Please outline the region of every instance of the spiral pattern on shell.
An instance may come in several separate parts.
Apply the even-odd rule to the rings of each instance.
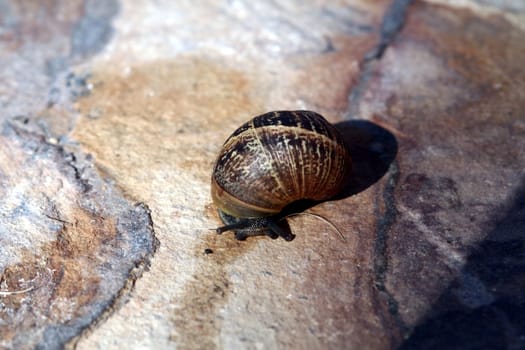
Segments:
[[[340,191],[351,163],[350,157],[339,132],[319,114],[311,111],[276,111],[257,116],[240,127],[226,140],[218,157],[212,175],[212,197],[216,206],[225,213],[240,218],[252,218],[269,216],[277,214],[286,206],[298,200],[307,199],[319,201],[329,199]]]

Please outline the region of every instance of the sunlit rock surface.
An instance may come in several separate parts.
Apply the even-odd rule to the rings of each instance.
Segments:
[[[22,4],[16,1],[0,1],[0,102],[2,106],[0,144],[0,347],[52,349],[75,345],[80,349],[163,348],[289,348],[293,349],[348,348],[365,349],[470,347],[474,348],[523,348],[523,278],[525,158],[525,71],[524,12],[520,1],[320,1],[304,4],[292,1],[254,2],[127,1],[81,0]],[[306,215],[288,219],[296,239],[290,242],[259,237],[239,242],[229,233],[218,236],[211,230],[221,224],[209,197],[211,168],[222,143],[241,123],[258,114],[277,109],[313,109],[338,126],[354,156],[354,174],[339,198],[308,209],[332,222],[346,236],[343,241],[328,223]]]

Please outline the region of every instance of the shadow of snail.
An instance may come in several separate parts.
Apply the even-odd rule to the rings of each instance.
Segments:
[[[262,114],[240,126],[224,143],[214,166],[211,183],[212,199],[225,226],[215,229],[218,234],[232,230],[239,241],[251,236],[266,235],[274,239],[280,237],[288,241],[294,238],[286,219],[325,201],[342,199],[362,191],[381,178],[387,171],[397,152],[397,142],[390,132],[368,121],[351,120],[332,125],[316,112],[303,110],[299,111],[278,111]]]

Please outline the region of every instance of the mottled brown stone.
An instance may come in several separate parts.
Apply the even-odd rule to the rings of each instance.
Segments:
[[[16,348],[76,346],[80,349],[167,348],[353,348],[364,349],[474,347],[523,348],[523,236],[524,102],[523,6],[520,1],[472,0],[395,1],[233,2],[194,3],[140,0],[127,2],[85,0],[78,2],[46,1],[38,5],[6,0],[0,19],[2,132],[0,139],[0,190],[5,198],[0,207],[0,263],[0,346]],[[346,236],[343,241],[328,223],[308,215],[288,219],[296,238],[292,243],[260,237],[238,242],[229,234],[217,235],[211,230],[221,224],[209,195],[211,171],[221,145],[236,128],[257,114],[279,109],[314,109],[340,129],[351,150],[356,170],[338,198],[307,209],[330,220]],[[152,229],[161,243],[146,274],[141,274],[156,247]]]
[[[481,18],[469,10],[459,10],[420,3],[410,9],[403,31],[389,47],[381,60],[371,64],[370,77],[366,84],[357,114],[377,122],[393,131],[398,136],[399,148],[394,193],[388,203],[395,215],[385,232],[385,246],[381,273],[385,294],[395,307],[390,312],[407,331],[430,316],[446,314],[447,305],[436,301],[445,295],[457,276],[464,274],[478,245],[483,245],[502,214],[515,192],[520,193],[525,163],[525,136],[519,126],[525,109],[524,89],[525,73],[520,62],[524,60],[523,32],[499,16]],[[465,326],[465,338],[426,329],[423,338],[417,335],[406,345],[412,348],[444,348],[455,346],[490,346],[500,335],[485,335],[480,328]],[[499,293],[488,291],[489,284],[479,283],[468,286],[471,294],[483,299],[483,305],[489,308]],[[457,318],[477,310],[472,300],[457,304]],[[517,335],[504,340],[509,347],[517,341]],[[502,240],[515,240],[505,237],[505,230],[500,230]],[[506,311],[501,316],[511,318],[513,314]],[[456,322],[451,316],[442,322]],[[508,334],[504,327],[496,332]],[[501,260],[508,255],[502,251]],[[438,308],[429,313],[433,305]],[[516,274],[516,282],[522,279]]]
[[[2,197],[0,227],[1,233],[0,278],[2,309],[1,346],[7,348],[28,349],[36,347],[45,348],[59,348],[98,321],[116,304],[115,296],[125,292],[146,266],[157,244],[153,236],[148,209],[142,205],[134,206],[107,188],[109,184],[96,177],[90,162],[45,139],[32,124],[9,122],[3,125],[0,137],[0,193]]]

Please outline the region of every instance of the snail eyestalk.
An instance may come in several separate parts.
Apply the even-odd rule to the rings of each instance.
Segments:
[[[227,231],[239,229],[244,229],[249,227],[249,223],[248,223],[244,221],[239,221],[239,222],[232,224],[227,225],[213,229],[215,230],[217,234],[222,234],[223,232],[227,232]]]
[[[338,229],[336,225],[326,218],[321,215],[307,212],[302,212],[300,213],[294,213],[286,215],[284,218],[286,218],[303,215],[310,216],[317,218],[325,222],[326,223],[335,230],[341,239],[346,243],[346,239],[342,232]]]

